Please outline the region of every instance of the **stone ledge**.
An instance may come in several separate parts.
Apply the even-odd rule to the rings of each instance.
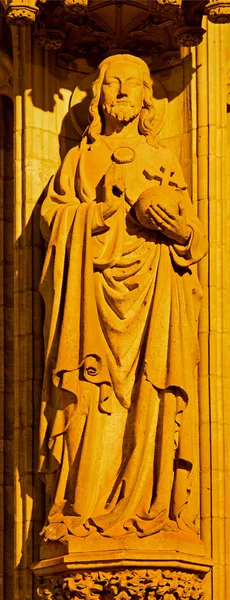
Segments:
[[[147,552],[130,550],[118,550],[114,551],[96,551],[88,553],[71,553],[67,555],[42,560],[32,565],[32,570],[36,577],[51,576],[59,574],[68,573],[72,571],[88,571],[106,569],[122,569],[126,568],[131,569],[136,568],[141,569],[145,568],[157,569],[161,568],[172,569],[177,569],[204,574],[208,573],[213,564],[212,559],[203,556],[175,551],[167,552],[157,552],[151,551]]]
[[[150,536],[147,536],[141,539],[134,533],[125,536],[114,538],[104,536],[96,532],[86,537],[77,537],[73,535],[68,535],[57,541],[42,541],[40,551],[40,557],[42,560],[65,555],[71,555],[75,554],[81,559],[85,556],[95,557],[100,553],[104,561],[104,556],[114,556],[114,553],[118,553],[118,555],[127,556],[127,553],[131,553],[132,557],[144,556],[144,561],[147,556],[152,556],[153,552],[156,557],[163,552],[168,554],[173,552],[191,555],[204,557],[204,547],[202,542],[198,536],[194,534],[179,530],[177,531],[162,531]]]

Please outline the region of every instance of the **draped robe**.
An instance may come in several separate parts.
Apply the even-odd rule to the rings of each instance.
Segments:
[[[115,164],[108,138],[99,137],[92,145],[85,141],[70,151],[50,184],[41,212],[41,228],[48,245],[40,287],[46,310],[44,332],[46,353],[41,418],[40,472],[45,480],[50,501],[50,508],[45,533],[47,539],[58,539],[68,532],[78,536],[85,536],[97,530],[104,536],[121,536],[133,531],[139,536],[150,535],[162,529],[181,529],[193,531],[198,499],[195,473],[197,461],[193,380],[195,366],[199,359],[197,324],[201,291],[197,277],[191,266],[206,254],[206,239],[188,195],[179,163],[167,149],[141,136],[134,149],[134,160],[128,164]],[[189,242],[183,246],[175,243],[161,233],[149,230],[139,223],[132,208],[143,190],[161,183],[162,173],[168,174],[171,183],[183,191],[187,223],[191,231]],[[118,179],[123,177],[125,193],[119,209],[105,222],[102,215],[103,185],[111,176],[111,167]]]

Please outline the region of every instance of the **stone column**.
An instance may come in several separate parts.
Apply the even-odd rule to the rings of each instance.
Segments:
[[[228,31],[224,26],[216,27],[210,23],[206,23],[207,33],[201,45],[192,51],[196,73],[192,81],[193,137],[193,198],[197,203],[199,216],[208,232],[209,242],[209,255],[199,264],[199,275],[204,293],[200,318],[199,331],[201,358],[199,369],[200,445],[201,487],[201,534],[207,553],[214,558],[213,580],[209,574],[205,598],[222,600],[226,599],[229,587],[225,565],[228,560],[229,530],[229,516],[227,507],[229,503],[229,427],[230,419],[228,394],[229,384],[228,348],[229,342],[229,313],[228,300],[230,291],[228,266],[230,257],[229,250],[229,203],[226,193],[227,175],[226,152],[226,102],[227,48]]]
[[[33,86],[38,85],[42,93],[43,86],[37,63],[37,56],[34,57],[35,64],[32,68],[31,43],[31,28],[12,28],[14,68],[14,100],[15,118],[14,141],[14,174],[15,184],[14,207],[14,236],[15,240],[14,253],[14,346],[15,358],[14,381],[14,451],[15,473],[15,510],[16,516],[14,537],[15,541],[15,572],[14,593],[17,598],[29,597],[33,595],[32,577],[30,566],[34,556],[34,537],[38,535],[42,517],[43,499],[40,493],[39,483],[34,476],[34,457],[36,450],[37,427],[39,416],[38,400],[39,390],[39,381],[41,377],[42,341],[42,332],[36,326],[41,304],[39,296],[36,290],[37,280],[36,274],[39,270],[41,261],[39,243],[37,236],[38,227],[32,215],[33,209],[42,191],[43,179],[46,174],[41,161],[43,143],[43,118],[33,108],[31,93]],[[41,358],[35,363],[33,359],[34,349]],[[37,220],[39,214],[37,208]]]

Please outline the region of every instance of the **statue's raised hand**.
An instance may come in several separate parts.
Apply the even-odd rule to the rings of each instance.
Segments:
[[[105,220],[111,216],[123,205],[125,188],[124,186],[123,169],[121,173],[119,173],[115,165],[112,165],[108,171],[105,178],[104,189],[104,200],[101,204],[102,215]]]

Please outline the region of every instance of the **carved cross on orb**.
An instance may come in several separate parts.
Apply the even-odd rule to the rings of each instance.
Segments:
[[[148,180],[152,180],[159,181],[161,187],[161,185],[165,185],[172,186],[177,188],[178,186],[177,182],[174,179],[175,172],[171,171],[170,167],[167,167],[161,166],[159,170],[162,174],[163,175],[158,175],[154,174],[154,175],[150,174],[148,171],[144,170],[144,174],[145,176]],[[184,187],[180,189],[185,189]]]

